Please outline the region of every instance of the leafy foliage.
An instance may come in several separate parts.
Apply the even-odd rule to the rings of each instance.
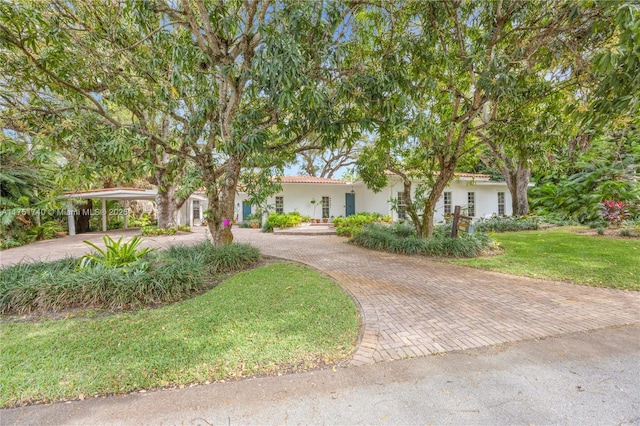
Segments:
[[[584,223],[596,221],[601,218],[601,203],[607,200],[621,201],[630,206],[640,205],[640,185],[638,185],[638,164],[640,164],[640,132],[636,126],[631,125],[620,130],[611,132],[593,141],[591,147],[582,152],[574,166],[567,166],[570,172],[568,175],[549,175],[542,178],[534,188],[530,189],[531,205],[537,215],[554,215]]]
[[[268,232],[273,230],[273,228],[288,228],[296,226],[302,223],[302,216],[296,212],[284,214],[272,213],[268,216],[264,226],[263,230]]]
[[[629,216],[627,212],[628,207],[627,204],[621,201],[605,200],[604,202],[600,203],[601,211],[603,218],[611,225],[618,225]]]
[[[154,249],[148,248],[136,248],[142,243],[142,239],[137,235],[127,242],[122,242],[123,236],[116,241],[106,234],[103,238],[105,248],[103,249],[88,240],[83,241],[95,249],[97,253],[85,255],[79,260],[79,268],[88,268],[100,265],[108,267],[120,268],[140,260]]]
[[[212,286],[218,273],[239,270],[255,263],[260,255],[257,249],[247,245],[233,244],[218,250],[210,243],[206,242],[192,247],[174,247],[150,254],[146,258],[146,267],[140,268],[132,258],[136,257],[135,246],[124,247],[110,242],[100,261],[92,261],[91,266],[77,268],[78,260],[69,258],[53,262],[24,263],[0,270],[0,313],[26,313],[39,310],[50,310],[57,311],[70,308],[84,307],[115,309],[153,305],[181,300]],[[108,265],[121,265],[116,267]]]
[[[336,227],[336,234],[338,235],[350,237],[355,235],[362,231],[365,225],[377,222],[391,222],[391,216],[383,216],[377,213],[371,213],[361,212],[356,214],[345,217],[338,217],[333,219],[333,222]]]
[[[352,238],[352,243],[368,249],[411,255],[417,254],[433,256],[464,257],[474,257],[493,246],[493,241],[485,234],[481,233],[467,234],[457,238],[451,238],[449,233],[438,230],[433,233],[431,237],[426,239],[417,236],[414,228],[409,225],[403,224],[384,225],[380,224],[370,224]]]
[[[185,232],[191,232],[191,228],[186,225],[180,225],[172,227],[164,228],[160,228],[156,226],[150,225],[141,227],[141,234],[144,236],[156,236],[175,235],[178,231]]]

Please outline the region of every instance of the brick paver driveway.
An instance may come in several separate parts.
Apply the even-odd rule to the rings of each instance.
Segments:
[[[320,270],[333,278],[359,302],[363,318],[364,327],[361,344],[351,362],[361,364],[424,355],[591,330],[640,322],[640,293],[589,287],[517,277],[456,266],[418,258],[364,250],[346,243],[344,238],[333,236],[305,236],[265,234],[251,230],[235,230],[236,241],[248,242],[260,248],[264,254],[302,262]]]
[[[597,288],[516,277],[440,263],[417,257],[408,257],[364,250],[348,244],[344,238],[333,236],[310,236],[266,234],[250,229],[233,229],[236,241],[250,243],[260,248],[263,254],[292,260],[309,265],[329,275],[354,297],[360,306],[363,321],[362,340],[351,362],[355,365],[464,349],[624,325],[640,323],[640,293]],[[0,252],[0,264],[7,265],[26,259],[54,259],[70,255],[79,256],[88,251],[88,246],[81,241],[86,238],[100,243],[101,234],[84,235],[43,242]],[[198,229],[196,233],[145,239],[145,246],[161,247],[168,244],[191,244],[205,238],[203,229]],[[126,237],[134,236],[136,231],[130,230],[123,233]],[[118,231],[109,231],[117,238]]]

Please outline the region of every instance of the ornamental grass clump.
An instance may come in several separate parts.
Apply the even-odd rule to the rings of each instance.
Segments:
[[[145,249],[134,250],[139,243],[110,244],[111,249],[100,249],[97,254],[86,256],[80,261],[70,258],[56,261],[19,264],[0,270],[0,314],[12,313],[21,314],[37,311],[59,311],[71,308],[123,309],[141,307],[179,301],[210,288],[218,281],[217,274],[246,268],[257,261],[260,257],[258,250],[248,245],[234,244],[217,248],[207,241],[191,247],[171,247],[165,250],[151,252]],[[119,246],[121,258],[112,253]]]
[[[433,256],[462,257],[474,257],[492,246],[493,242],[487,235],[480,233],[466,234],[458,238],[450,238],[450,234],[438,229],[434,233],[430,238],[426,239],[417,236],[414,229],[410,225],[398,224],[391,225],[371,224],[364,227],[362,231],[354,236],[351,241],[355,244],[368,249],[411,255],[417,254]]]

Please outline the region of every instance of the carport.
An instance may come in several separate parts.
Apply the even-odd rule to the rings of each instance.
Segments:
[[[85,191],[66,192],[65,196],[67,199],[67,214],[69,231],[69,235],[76,235],[74,217],[76,210],[71,200],[76,199],[101,199],[102,232],[107,232],[107,213],[106,204],[107,200],[123,201],[123,225],[124,229],[128,229],[128,203],[132,200],[147,200],[156,201],[157,190],[130,188],[107,188]]]

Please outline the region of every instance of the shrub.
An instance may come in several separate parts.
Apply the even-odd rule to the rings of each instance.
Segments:
[[[361,232],[365,225],[377,222],[385,222],[390,221],[390,218],[384,217],[377,213],[370,213],[362,212],[350,216],[334,218],[333,222],[336,227],[336,234],[338,235],[351,237]]]
[[[625,237],[635,237],[640,236],[640,233],[636,232],[634,229],[628,228],[624,228],[619,231],[619,235]]]
[[[55,237],[55,233],[63,231],[62,226],[58,222],[54,221],[48,221],[39,226],[34,226],[30,228],[26,231],[27,235],[34,237],[35,240],[42,240],[51,239]]]
[[[429,239],[424,239],[417,236],[411,226],[402,224],[395,224],[391,226],[379,224],[371,224],[366,226],[351,239],[354,244],[370,249],[411,255],[418,254],[438,256],[473,257],[492,246],[493,242],[486,234],[481,233],[467,234],[457,238],[451,238],[444,227],[439,227]]]
[[[297,211],[292,213],[283,214],[273,213],[268,216],[262,231],[268,232],[273,230],[273,228],[286,228],[293,227],[298,225],[303,221],[301,216]]]
[[[19,264],[0,270],[0,313],[26,313],[36,310],[59,310],[77,307],[117,309],[139,307],[177,301],[209,288],[214,284],[215,273],[239,270],[256,262],[259,258],[258,250],[248,245],[234,244],[217,248],[207,241],[195,246],[188,247],[178,246],[151,253],[145,259],[145,267],[136,267],[136,262],[117,268],[98,263],[90,267],[77,268],[78,259],[69,258],[52,262],[42,262]]]
[[[605,228],[603,227],[597,227],[596,230],[597,234],[603,236],[601,235],[605,235]]]
[[[604,220],[605,220],[611,225],[615,226],[619,226],[623,220],[629,219],[628,205],[624,201],[606,200],[600,203],[599,203],[601,210],[601,214]]]
[[[487,219],[483,218],[479,219],[474,225],[476,231],[481,232],[508,232],[530,230],[535,230],[539,229],[539,222],[537,218],[533,217],[514,217],[516,216],[506,217],[494,216]]]
[[[186,225],[179,225],[176,227],[163,228],[159,228],[155,225],[150,225],[142,228],[140,233],[144,236],[158,236],[175,235],[178,231],[187,232],[191,232],[191,228]]]

